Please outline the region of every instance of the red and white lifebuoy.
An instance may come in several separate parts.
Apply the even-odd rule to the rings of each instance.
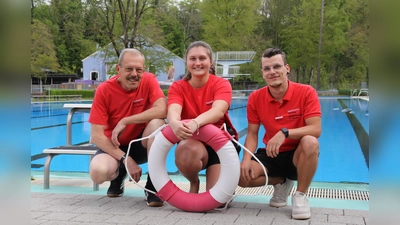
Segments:
[[[228,132],[218,129],[216,126],[208,124],[200,128],[199,134],[194,132],[192,138],[203,141],[212,147],[216,152],[220,160],[221,169],[219,178],[215,185],[209,190],[205,192],[197,194],[185,192],[176,186],[170,179],[166,170],[166,161],[167,155],[173,145],[179,141],[169,126],[166,127],[156,135],[148,157],[148,168],[153,184],[157,191],[156,195],[173,206],[182,210],[192,212],[201,212],[208,211],[215,208],[228,201],[232,196],[238,184],[240,175],[240,161],[236,150],[231,141],[232,137]]]

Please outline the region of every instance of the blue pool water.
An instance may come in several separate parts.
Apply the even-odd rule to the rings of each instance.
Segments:
[[[320,148],[319,165],[313,181],[322,182],[336,182],[369,183],[369,122],[368,101],[360,99],[345,98],[341,99],[331,98],[320,98],[322,113],[322,134],[319,139],[320,143]],[[66,120],[68,109],[64,109],[62,105],[68,102],[44,102],[44,103],[31,103],[31,164],[32,170],[43,170],[43,165],[45,161],[45,155],[42,153],[43,149],[67,144],[66,143]],[[51,165],[51,171],[74,172],[88,172],[89,164],[89,156],[70,156],[62,155],[53,158]],[[234,99],[231,105],[229,114],[235,127],[238,131],[240,137],[239,141],[243,144],[245,140],[247,127],[246,112],[247,99]],[[90,125],[87,121],[90,114],[78,112],[73,115],[72,136],[72,144],[80,144],[88,142],[90,134]],[[167,171],[172,174],[177,172],[173,156],[174,146],[167,157]],[[262,139],[264,128],[261,126],[259,137],[259,147],[263,146]],[[144,174],[148,171],[146,163],[142,166]],[[78,103],[92,103],[89,101],[81,101]],[[239,157],[242,158],[242,152]]]

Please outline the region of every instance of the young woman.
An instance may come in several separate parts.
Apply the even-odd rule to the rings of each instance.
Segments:
[[[215,75],[215,71],[213,63],[211,47],[206,43],[202,41],[197,41],[190,44],[186,52],[186,61],[188,72],[185,77],[181,80],[174,82],[169,89],[168,94],[168,122],[176,136],[181,140],[176,147],[175,156],[175,163],[181,174],[187,178],[190,182],[190,193],[198,193],[200,182],[198,175],[199,171],[206,169],[206,190],[211,189],[218,180],[220,172],[220,163],[217,153],[209,146],[196,139],[191,138],[192,134],[201,127],[207,124],[213,124],[219,128],[225,123],[237,140],[238,135],[231,122],[228,116],[228,111],[232,97],[232,87],[228,81]],[[184,122],[181,120],[189,120]]]

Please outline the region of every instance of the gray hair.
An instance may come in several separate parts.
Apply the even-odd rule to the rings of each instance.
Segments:
[[[138,55],[142,56],[143,60],[143,64],[145,61],[145,55],[144,57],[143,53],[136,49],[132,48],[126,48],[122,50],[120,54],[118,64],[121,64],[122,60],[126,53],[129,53],[133,55]]]

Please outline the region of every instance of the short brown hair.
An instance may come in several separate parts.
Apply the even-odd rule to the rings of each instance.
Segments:
[[[281,49],[274,47],[273,48],[269,48],[265,50],[262,56],[264,58],[271,58],[273,56],[277,55],[281,55],[285,65],[286,63],[287,65],[286,55]]]

